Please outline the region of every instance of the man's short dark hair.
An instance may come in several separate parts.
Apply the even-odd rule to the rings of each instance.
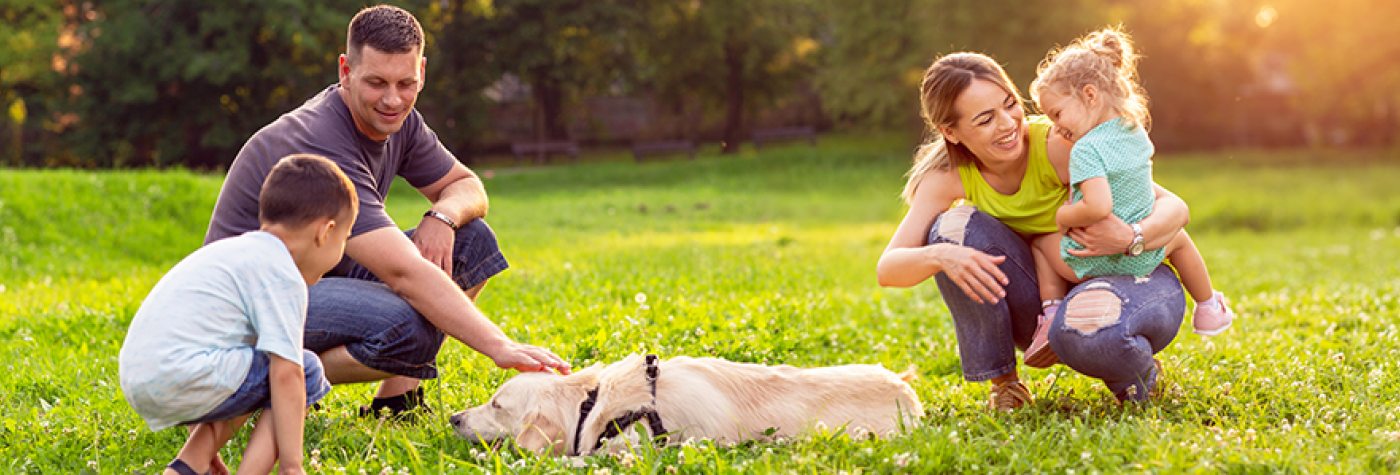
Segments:
[[[347,212],[356,212],[358,205],[353,185],[335,163],[321,156],[308,154],[295,154],[282,158],[270,171],[261,188],[259,198],[259,221],[264,224],[273,223],[298,228],[321,218],[342,219]]]
[[[348,28],[347,39],[347,58],[354,63],[364,46],[368,46],[380,52],[394,54],[417,52],[421,53],[424,46],[424,34],[420,23],[411,13],[398,7],[387,5],[379,5],[363,9],[353,17]]]

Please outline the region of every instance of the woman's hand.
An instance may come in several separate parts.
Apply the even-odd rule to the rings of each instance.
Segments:
[[[1114,214],[1109,214],[1107,217],[1087,227],[1069,229],[1067,235],[1083,246],[1085,249],[1068,249],[1069,254],[1079,257],[1087,257],[1120,254],[1124,253],[1133,240],[1134,234],[1130,226]]]
[[[1004,286],[1010,283],[1007,277],[997,266],[1006,260],[1005,256],[995,256],[964,246],[944,246],[941,250],[939,258],[943,271],[965,294],[978,303],[996,303],[1005,296]]]

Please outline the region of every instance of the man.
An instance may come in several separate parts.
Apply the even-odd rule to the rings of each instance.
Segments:
[[[481,179],[455,159],[414,109],[426,66],[422,25],[407,11],[383,4],[361,10],[349,24],[346,53],[339,57],[339,81],[251,136],[232,164],[214,210],[205,243],[257,229],[257,192],[275,160],[291,153],[315,153],[335,161],[355,185],[361,211],[345,249],[346,258],[327,277],[310,289],[305,346],[322,357],[327,378],[332,384],[381,381],[377,396],[362,412],[371,414],[386,407],[396,414],[422,404],[421,379],[436,378],[435,360],[445,333],[491,358],[497,366],[525,371],[570,371],[570,365],[546,349],[513,342],[473,304],[488,279],[508,267],[484,218],[489,204]],[[396,174],[433,202],[417,228],[402,233],[384,210],[383,201]]]

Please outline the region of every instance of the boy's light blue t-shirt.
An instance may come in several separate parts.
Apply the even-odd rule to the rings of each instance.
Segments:
[[[300,365],[307,300],[307,285],[284,243],[272,234],[256,231],[211,243],[186,257],[161,278],[140,306],[130,326],[119,356],[119,379],[128,404],[156,431],[204,416],[234,394],[246,378],[256,351],[266,351]]]

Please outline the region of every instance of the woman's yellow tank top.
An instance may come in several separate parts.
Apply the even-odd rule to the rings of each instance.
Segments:
[[[1055,212],[1068,198],[1069,188],[1061,182],[1048,158],[1046,146],[1052,122],[1043,115],[1028,116],[1029,163],[1019,190],[1015,194],[1005,195],[998,192],[987,183],[974,162],[958,165],[958,171],[967,199],[981,211],[997,219],[1018,233],[1025,235],[1036,235],[1056,231]]]

